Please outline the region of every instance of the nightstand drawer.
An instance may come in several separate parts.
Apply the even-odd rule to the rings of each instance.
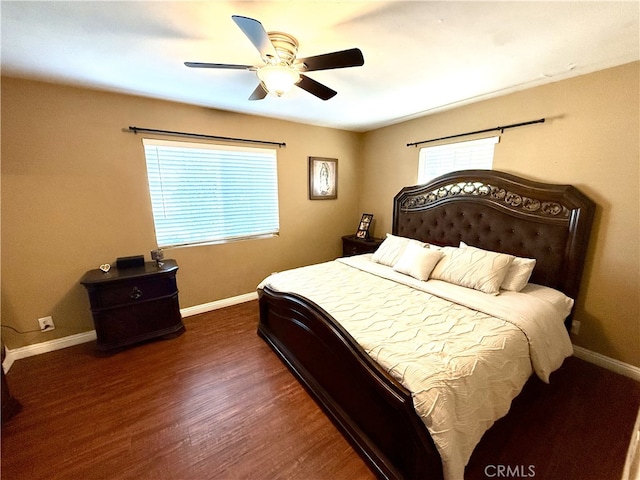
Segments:
[[[175,277],[164,277],[166,278],[142,279],[107,285],[90,293],[91,299],[92,309],[111,308],[130,304],[143,302],[172,295],[178,292]]]
[[[94,313],[95,317],[96,334],[99,340],[99,346],[117,347],[121,345],[141,342],[148,338],[169,335],[183,328],[180,318],[178,295],[154,301],[133,304],[122,308],[105,309]],[[153,324],[149,320],[153,318]]]
[[[354,235],[347,235],[342,237],[343,249],[343,257],[375,252],[382,242],[384,240],[380,238],[361,239]]]
[[[352,244],[347,243],[343,244],[343,256],[350,256],[357,255],[363,253],[364,250],[359,246],[355,244]],[[367,253],[369,252],[364,252]]]

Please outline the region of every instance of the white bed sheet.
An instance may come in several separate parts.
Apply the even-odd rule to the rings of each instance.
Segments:
[[[428,429],[441,456],[445,480],[461,480],[472,452],[486,430],[498,419],[507,413],[511,403],[533,371],[547,383],[550,373],[561,365],[564,358],[572,354],[572,348],[559,307],[538,293],[505,292],[495,296],[435,280],[419,281],[370,260],[371,255],[361,255],[273,274],[262,282],[259,287],[268,285],[275,290],[296,293],[318,304],[343,326],[371,357],[412,393],[414,407]]]

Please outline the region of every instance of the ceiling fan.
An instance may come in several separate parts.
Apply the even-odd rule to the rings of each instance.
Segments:
[[[364,65],[364,60],[361,50],[356,48],[298,59],[296,58],[299,44],[295,37],[282,32],[267,32],[259,21],[243,16],[233,15],[232,19],[260,52],[264,65],[260,66],[191,62],[185,62],[186,67],[199,68],[210,68],[244,70],[255,71],[260,82],[249,98],[251,100],[260,100],[265,98],[269,93],[278,97],[282,96],[295,85],[323,100],[327,100],[335,96],[337,92],[305,75],[306,72],[359,66]]]

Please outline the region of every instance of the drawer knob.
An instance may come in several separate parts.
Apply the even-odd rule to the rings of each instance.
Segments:
[[[139,287],[134,287],[131,293],[130,292],[130,297],[132,300],[136,300],[140,298],[142,295],[142,293],[140,289],[137,288]]]

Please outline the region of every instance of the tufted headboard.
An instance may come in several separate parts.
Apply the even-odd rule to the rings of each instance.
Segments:
[[[530,281],[555,288],[575,299],[578,294],[595,207],[595,203],[573,186],[539,183],[502,172],[490,170],[466,170],[446,174],[425,185],[405,187],[394,197],[393,233],[438,245],[458,246],[461,241],[476,247],[536,259],[536,265]]]

